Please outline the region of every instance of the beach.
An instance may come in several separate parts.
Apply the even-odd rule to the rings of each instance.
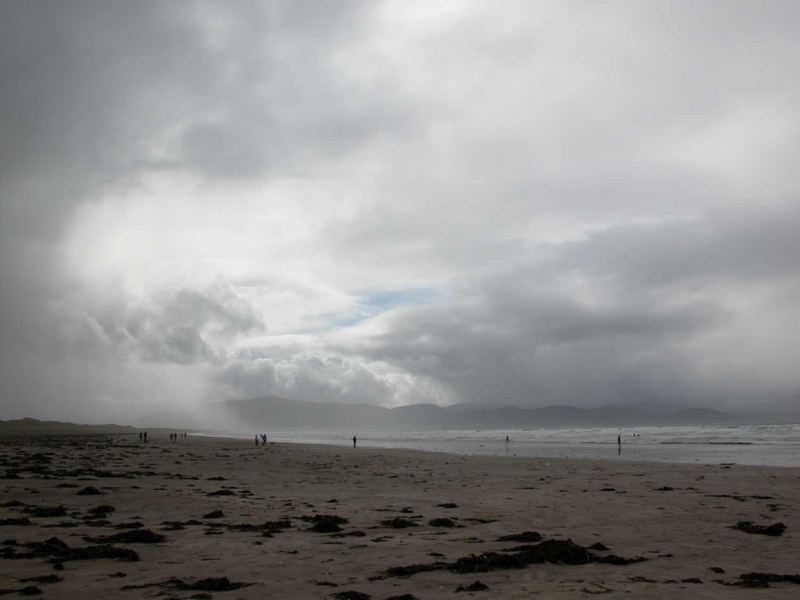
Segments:
[[[800,592],[798,565],[797,509],[800,498],[800,468],[496,456],[469,456],[399,449],[276,443],[256,447],[253,441],[189,436],[171,442],[165,434],[152,434],[145,445],[134,435],[0,437],[0,589],[55,598],[379,598],[591,598],[791,598]]]

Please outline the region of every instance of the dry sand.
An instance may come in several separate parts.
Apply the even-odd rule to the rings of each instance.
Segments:
[[[797,509],[800,496],[800,469],[460,456],[401,450],[275,444],[256,448],[251,441],[189,437],[172,443],[162,436],[142,445],[135,436],[0,438],[0,540],[0,589],[20,589],[33,585],[49,598],[319,598],[414,597],[424,600],[439,598],[623,598],[800,598],[800,584],[774,581],[764,588],[728,586],[748,572],[800,573]],[[116,543],[112,547],[92,538],[139,531],[166,536],[161,543]],[[785,523],[788,528],[781,536],[756,535],[730,528],[740,520],[758,524]],[[252,585],[229,591],[187,589],[205,578],[222,578]],[[348,520],[334,533],[311,532],[313,515],[335,515]],[[435,565],[411,576],[387,576],[387,568],[412,565]],[[498,541],[499,536],[537,531],[544,542]],[[84,559],[93,553],[120,552],[123,559],[134,557],[124,549],[134,550],[140,560]],[[600,563],[609,555],[647,560],[628,564]],[[539,563],[554,552],[579,565]],[[36,507],[65,507],[64,516],[42,516]],[[583,548],[601,542],[608,550],[586,550],[553,541],[571,540]],[[399,517],[416,525],[398,529],[381,522]],[[70,548],[96,548],[75,552],[55,541],[42,545],[24,545],[56,537]],[[489,590],[455,592],[479,580]],[[63,579],[53,583],[20,580],[54,575]],[[454,527],[430,525],[432,519],[450,519]],[[495,554],[456,564],[457,559],[490,552]],[[98,505],[113,505],[114,511],[87,512]],[[101,495],[79,495],[85,486],[95,488]],[[29,519],[30,525],[4,519]]]

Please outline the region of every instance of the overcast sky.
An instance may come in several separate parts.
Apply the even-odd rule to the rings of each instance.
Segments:
[[[0,418],[27,416],[96,421],[133,419],[152,412],[271,394],[300,399],[382,404],[477,402],[534,406],[550,404],[754,408],[797,402],[800,394],[800,3],[759,1],[341,2],[0,1]]]

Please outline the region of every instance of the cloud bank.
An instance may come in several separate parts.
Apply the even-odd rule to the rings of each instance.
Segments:
[[[509,3],[341,2],[230,2],[138,3],[77,1],[56,3],[0,3],[0,417],[34,416],[88,420],[116,420],[219,400],[272,394],[303,399],[383,404],[472,402],[540,406],[553,403],[758,408],[797,400],[800,384],[794,360],[800,300],[800,183],[800,83],[794,75],[800,62],[800,10],[795,2]]]

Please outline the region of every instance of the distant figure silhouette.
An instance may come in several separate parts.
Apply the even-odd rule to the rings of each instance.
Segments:
[[[143,442],[146,443],[147,443],[147,431],[143,432]]]
[[[353,441],[353,447],[356,448],[357,442],[357,438],[354,434],[352,441]]]
[[[262,445],[266,446],[267,442],[267,438],[266,434],[261,434]]]
[[[257,448],[259,444],[259,438],[257,433],[255,436],[255,444]]]
[[[510,439],[508,435],[507,435],[505,439],[506,444],[507,443],[510,443]]]

